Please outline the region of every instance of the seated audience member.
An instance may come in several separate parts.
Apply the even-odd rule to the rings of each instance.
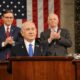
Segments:
[[[41,43],[42,43],[45,54],[43,55],[52,56],[66,56],[68,52],[67,53],[67,48],[71,47],[72,45],[72,40],[71,42],[69,31],[66,29],[64,29],[59,26],[58,27],[59,20],[58,16],[55,14],[50,14],[48,17],[48,23],[50,27],[49,28],[49,29],[41,33],[40,37],[41,39]]]
[[[12,46],[14,46],[18,44],[20,42],[21,44],[20,32],[20,28],[16,26],[14,26],[12,25],[14,18],[14,13],[12,11],[8,10],[4,11],[2,14],[2,18],[3,24],[4,25],[0,26],[0,60],[4,60],[8,58],[9,58],[11,51]]]
[[[36,38],[37,30],[35,24],[33,22],[27,21],[28,22],[24,22],[22,25],[21,32],[21,34],[23,38],[23,42],[20,44],[13,47],[11,52],[11,56],[31,56],[29,57],[36,56],[41,56],[42,52],[41,54],[42,50],[42,49],[40,45],[40,41]]]

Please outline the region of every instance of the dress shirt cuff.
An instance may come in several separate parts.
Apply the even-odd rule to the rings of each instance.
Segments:
[[[60,41],[61,39],[61,35],[59,39]]]
[[[53,41],[49,38],[48,41],[49,44]]]
[[[15,41],[13,41],[12,46],[15,46]]]
[[[5,45],[5,42],[2,42],[2,47],[6,46]]]

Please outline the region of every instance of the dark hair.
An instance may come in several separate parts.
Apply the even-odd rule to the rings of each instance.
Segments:
[[[8,13],[12,13],[14,17],[14,13],[10,10],[4,10],[6,11],[2,12],[2,16],[4,16],[4,14]]]

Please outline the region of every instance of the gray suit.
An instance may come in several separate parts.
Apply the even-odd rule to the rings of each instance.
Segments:
[[[51,30],[49,29],[46,31],[42,32],[40,36],[41,42],[43,46],[43,50],[45,54],[43,55],[52,56],[66,56],[67,54],[67,48],[72,46],[72,41],[71,43],[70,35],[68,31],[69,30],[63,29],[58,29],[61,30],[61,34],[60,32],[61,38],[57,40],[56,39],[54,40],[50,43],[48,43],[48,39],[50,36],[50,34]]]

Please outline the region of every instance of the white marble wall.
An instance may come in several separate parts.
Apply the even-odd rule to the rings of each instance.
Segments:
[[[61,26],[68,29],[71,35],[71,38],[73,43],[72,47],[68,50],[70,54],[71,53],[74,53],[75,47],[75,38],[74,25],[74,0],[61,0],[61,19],[60,17],[61,21]]]

